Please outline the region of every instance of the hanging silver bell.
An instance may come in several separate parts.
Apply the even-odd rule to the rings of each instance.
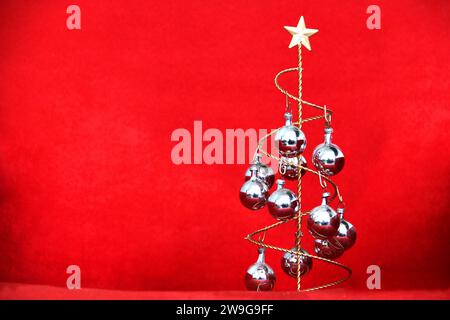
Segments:
[[[290,180],[294,180],[298,178],[299,171],[302,177],[305,174],[306,170],[304,169],[298,169],[298,165],[304,166],[302,167],[307,167],[307,163],[305,158],[301,155],[297,157],[288,158],[286,157],[281,157],[280,161],[279,170],[280,174],[286,179]]]
[[[330,242],[333,246],[342,248],[346,250],[350,249],[354,244],[356,240],[357,233],[356,232],[356,228],[349,222],[345,220],[343,216],[344,214],[344,208],[337,208],[337,212],[340,216],[341,219],[339,227],[336,235],[332,237]]]
[[[306,146],[306,137],[304,133],[297,127],[292,124],[292,114],[288,112],[284,116],[286,121],[284,126],[276,132],[275,137],[275,145],[281,155],[287,157],[295,157],[301,154],[305,150]]]
[[[345,163],[345,158],[343,153],[339,147],[331,142],[331,136],[333,129],[329,127],[325,127],[325,136],[324,143],[317,146],[313,152],[312,161],[314,166],[323,174],[327,176],[335,175],[340,172],[343,168]]]
[[[272,216],[277,219],[282,220],[288,219],[294,217],[299,210],[299,203],[298,198],[291,190],[284,188],[285,181],[281,179],[277,179],[277,190],[272,193],[269,197],[267,202],[269,211]]]
[[[297,277],[298,259],[298,255],[288,252],[286,252],[282,257],[281,262],[281,266],[284,272],[290,276],[295,278]],[[300,276],[307,274],[311,270],[312,266],[312,258],[308,256],[304,255],[300,255]],[[300,249],[301,253],[307,254],[306,250]],[[297,251],[297,248],[292,248],[291,251]]]
[[[259,255],[256,263],[250,266],[247,271],[245,277],[245,284],[247,289],[253,291],[271,291],[275,285],[276,279],[275,274],[273,270],[270,266],[265,263],[265,248],[259,248],[258,251]]]
[[[340,222],[340,217],[331,207],[327,205],[327,199],[331,194],[325,191],[322,196],[322,201],[321,205],[316,207],[310,211],[307,222],[308,228],[312,236],[318,239],[326,239],[335,236],[337,232]]]
[[[245,174],[245,181],[246,181],[250,180],[251,176],[251,171],[254,167],[257,171],[257,178],[259,179],[266,184],[269,189],[271,188],[273,184],[275,179],[275,175],[273,169],[269,166],[266,165],[261,162],[261,158],[262,158],[261,154],[256,154],[253,164],[248,168]]]
[[[268,195],[269,190],[266,184],[257,178],[257,169],[252,167],[251,172],[251,178],[243,184],[240,190],[240,200],[243,205],[248,208],[252,210],[256,210],[260,209],[265,206],[267,201]]]
[[[314,250],[317,255],[317,256],[328,259],[333,260],[338,258],[344,253],[344,249],[342,248],[338,248],[330,244],[331,241],[327,240],[316,239],[314,243]]]

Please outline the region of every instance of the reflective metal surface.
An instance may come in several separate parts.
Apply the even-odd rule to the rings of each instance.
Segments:
[[[251,171],[252,175],[250,179],[243,184],[240,190],[240,200],[243,205],[248,208],[252,210],[256,210],[260,209],[266,205],[268,194],[268,186],[257,178],[257,171],[254,167]]]
[[[297,197],[294,192],[288,189],[284,188],[284,180],[279,179],[277,182],[277,190],[272,193],[269,197],[267,202],[269,211],[272,216],[277,219],[282,220],[294,217],[299,209],[299,202]]]
[[[271,188],[273,184],[275,179],[275,175],[273,170],[271,167],[266,165],[261,162],[261,155],[257,154],[254,162],[248,169],[245,174],[245,181],[248,181],[251,177],[251,171],[253,168],[257,170],[257,178],[259,179],[266,184],[269,189]]]
[[[332,260],[339,258],[344,252],[344,248],[338,248],[334,246],[330,245],[330,241],[326,240],[316,239],[314,245],[314,250],[317,255],[317,256]]]
[[[286,179],[290,180],[294,180],[298,178],[298,174],[300,170],[301,171],[301,175],[302,177],[305,173],[307,171],[303,169],[301,170],[297,167],[299,164],[303,166],[307,167],[307,163],[305,158],[301,155],[297,157],[288,158],[286,157],[281,157],[279,171],[281,175],[282,176]]]
[[[259,248],[257,253],[259,253],[257,262],[249,267],[246,273],[245,278],[245,284],[248,290],[257,291],[271,291],[275,285],[276,279],[275,274],[273,270],[270,266],[265,263],[264,248]]]
[[[337,233],[332,239],[331,244],[337,247],[342,247],[346,250],[350,249],[354,244],[356,240],[357,235],[355,227],[349,222],[345,220],[341,220]],[[336,240],[339,244],[338,246],[334,245],[334,244]]]
[[[340,222],[340,217],[331,207],[327,205],[327,198],[331,195],[327,192],[324,192],[322,196],[322,203],[320,206],[316,207],[310,211],[307,222],[308,228],[313,237],[320,239],[326,239],[336,235]]]
[[[325,175],[330,176],[334,175],[338,173],[343,169],[345,162],[345,158],[343,153],[339,147],[331,142],[332,128],[325,128],[325,141],[314,149],[312,159],[313,164],[321,173]]]
[[[284,272],[290,276],[296,278],[297,274],[298,262],[297,255],[289,252],[286,252],[283,256],[281,260],[281,266]],[[304,275],[310,271],[312,267],[312,258],[307,256],[300,256],[300,276]],[[301,249],[300,252],[307,253],[304,249]],[[292,248],[291,251],[296,251],[296,248]]]
[[[292,114],[286,112],[285,116],[286,122],[284,126],[276,132],[275,137],[275,145],[278,149],[281,155],[287,157],[295,157],[301,154],[305,150],[306,146],[306,137],[304,133],[297,127],[292,124]]]

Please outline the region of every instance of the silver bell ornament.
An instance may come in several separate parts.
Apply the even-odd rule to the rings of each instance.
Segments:
[[[307,222],[308,228],[313,237],[320,239],[326,239],[335,236],[337,232],[338,228],[340,224],[340,217],[331,207],[327,205],[327,199],[331,194],[325,191],[322,196],[322,201],[321,205],[316,207],[310,211]]]
[[[331,136],[333,129],[329,127],[325,127],[325,136],[324,143],[317,146],[313,152],[312,161],[314,166],[323,174],[327,176],[335,175],[343,169],[345,162],[344,154],[339,147],[331,142]]]
[[[281,266],[284,272],[290,276],[295,278],[297,277],[298,259],[298,255],[288,252],[286,252],[283,256],[281,260]],[[307,274],[311,270],[312,266],[312,258],[308,256],[302,255],[300,257],[300,276]],[[307,253],[304,249],[300,249],[300,252],[307,254]],[[292,248],[291,251],[297,251],[297,248]]]
[[[266,205],[268,194],[268,188],[266,184],[257,178],[257,169],[252,167],[251,172],[251,178],[243,184],[240,190],[240,200],[243,205],[248,208],[252,210],[256,210],[260,209]]]
[[[257,171],[257,178],[259,179],[266,184],[269,189],[271,188],[273,184],[275,179],[275,175],[273,169],[269,166],[266,165],[261,162],[261,154],[256,154],[255,159],[253,163],[248,169],[245,174],[245,181],[246,181],[250,180],[251,176],[251,171],[254,167]]]
[[[279,151],[282,156],[289,157],[295,157],[301,154],[305,150],[306,146],[306,137],[304,133],[297,127],[292,124],[292,114],[288,112],[284,115],[286,121],[284,126],[276,132],[275,137],[275,145]]]
[[[317,256],[328,259],[333,260],[338,258],[344,253],[344,249],[342,248],[338,248],[334,246],[331,245],[329,240],[326,240],[316,239],[314,243],[314,250],[317,255]]]
[[[356,240],[357,232],[356,234],[356,229],[351,223],[347,221],[343,218],[344,212],[344,208],[338,208],[337,211],[341,218],[341,221],[336,235],[332,237],[330,242],[333,246],[342,248],[346,250],[350,249],[354,244]]]
[[[294,217],[299,210],[299,203],[298,198],[291,190],[284,188],[285,181],[281,179],[277,179],[277,190],[272,193],[268,199],[267,203],[269,211],[272,216],[277,219],[282,220],[288,219]]]
[[[247,289],[253,291],[271,291],[275,285],[276,279],[275,274],[273,270],[270,266],[265,263],[265,248],[259,248],[258,251],[259,255],[256,263],[250,266],[247,271],[245,277],[245,284]]]
[[[304,166],[302,167],[307,167],[307,163],[305,158],[301,155],[300,156],[291,158],[283,157],[282,156],[280,160],[279,171],[282,177],[289,180],[294,180],[298,178],[299,171],[302,177],[305,174],[306,170],[304,169],[298,169],[298,165]]]

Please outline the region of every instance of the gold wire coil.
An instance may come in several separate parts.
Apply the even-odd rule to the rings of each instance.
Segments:
[[[282,220],[253,232],[244,238],[251,243],[262,247],[283,252],[288,252],[298,256],[307,256],[313,259],[334,265],[346,271],[346,275],[337,280],[320,285],[304,289],[299,289],[300,292],[304,292],[317,290],[341,284],[350,278],[352,274],[352,270],[348,267],[338,262],[317,256],[298,251],[271,245],[264,242],[265,236],[267,231],[293,220],[301,220],[302,217],[309,214],[309,211],[297,215],[290,219]],[[290,98],[300,103],[322,110],[324,114],[320,116],[316,116],[300,120],[300,122],[292,123],[297,125],[316,120],[323,119],[328,123],[331,119],[332,111],[325,106],[321,106],[301,99],[293,95],[279,85],[278,80],[281,75],[289,72],[302,71],[301,67],[295,67],[280,71],[275,77],[274,81],[277,89]],[[338,187],[330,178],[323,175],[318,171],[313,170],[298,164],[297,167],[299,170],[305,170],[318,176],[321,187],[326,189],[327,185],[324,181],[328,182],[332,186],[334,191],[329,200],[331,202],[337,197],[340,203],[343,203],[343,198]],[[270,158],[280,162],[281,158],[273,155],[263,149],[264,142],[270,137],[282,128],[278,128],[263,136],[259,141],[255,154],[259,152]],[[259,234],[263,234],[257,241],[252,237]],[[303,236],[301,232],[296,236],[300,238]]]
[[[303,100],[293,95],[279,85],[278,80],[280,76],[286,73],[295,71],[299,71],[299,67],[295,67],[291,68],[285,69],[279,72],[275,77],[274,81],[277,88],[277,89],[290,98],[296,101],[301,103],[312,107],[318,109],[325,111],[326,111],[327,114],[332,115],[333,111],[322,106]],[[323,116],[320,117],[323,118]]]

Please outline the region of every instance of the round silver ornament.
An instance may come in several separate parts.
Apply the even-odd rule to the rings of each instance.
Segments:
[[[262,181],[257,178],[257,171],[255,167],[251,171],[252,174],[250,180],[246,181],[242,186],[240,190],[240,200],[243,205],[248,208],[252,210],[256,210],[260,209],[266,205],[268,194],[268,187]]]
[[[277,179],[277,190],[272,193],[269,197],[267,202],[269,211],[272,216],[277,219],[282,220],[288,219],[294,217],[299,210],[299,203],[298,198],[291,190],[284,188],[285,180]]]
[[[290,276],[295,278],[297,277],[298,259],[298,255],[288,252],[286,252],[282,257],[281,262],[281,266],[284,272]],[[311,270],[312,266],[312,258],[304,255],[300,255],[300,276],[307,274]],[[300,249],[300,253],[308,254],[304,249]],[[292,248],[291,251],[297,251],[297,248]]]
[[[305,150],[306,146],[306,137],[304,133],[297,127],[292,124],[292,113],[285,113],[284,117],[286,121],[284,126],[276,132],[275,137],[275,145],[279,151],[282,156],[289,157],[295,157],[301,154]]]
[[[268,265],[265,262],[264,248],[259,248],[258,251],[259,255],[256,263],[250,266],[247,271],[245,277],[245,284],[247,289],[253,291],[271,291],[275,285],[276,279],[275,274],[272,268]]]
[[[307,222],[308,228],[312,236],[318,239],[326,239],[336,235],[340,222],[340,217],[331,207],[327,205],[327,198],[331,195],[327,192],[324,192],[322,196],[322,204],[316,207],[310,211]]]
[[[313,152],[312,161],[314,166],[323,174],[327,176],[335,175],[343,169],[345,162],[344,154],[339,147],[331,142],[331,135],[334,129],[327,127],[325,130],[325,138],[323,143],[317,146]]]
[[[328,259],[333,260],[338,258],[344,253],[344,249],[342,248],[338,248],[330,244],[331,241],[327,240],[316,239],[314,245],[314,250],[317,255],[317,256]]]
[[[333,246],[342,248],[346,250],[350,249],[354,244],[356,240],[357,232],[356,234],[356,229],[351,223],[347,221],[343,218],[344,210],[343,208],[339,208],[337,211],[341,218],[340,224],[336,235],[332,237],[330,242]]]
[[[259,179],[266,184],[269,189],[271,188],[273,184],[275,179],[275,175],[273,169],[269,166],[266,165],[261,162],[261,155],[257,154],[255,157],[254,163],[249,167],[245,174],[245,181],[246,181],[250,180],[251,176],[251,171],[254,167],[257,171],[257,178]]]
[[[306,169],[298,169],[298,165],[304,166],[302,167],[307,167],[307,163],[305,158],[301,155],[297,157],[288,158],[286,157],[281,157],[280,162],[279,171],[281,175],[282,176],[286,179],[290,180],[294,180],[298,178],[299,170],[302,176],[306,173]]]

